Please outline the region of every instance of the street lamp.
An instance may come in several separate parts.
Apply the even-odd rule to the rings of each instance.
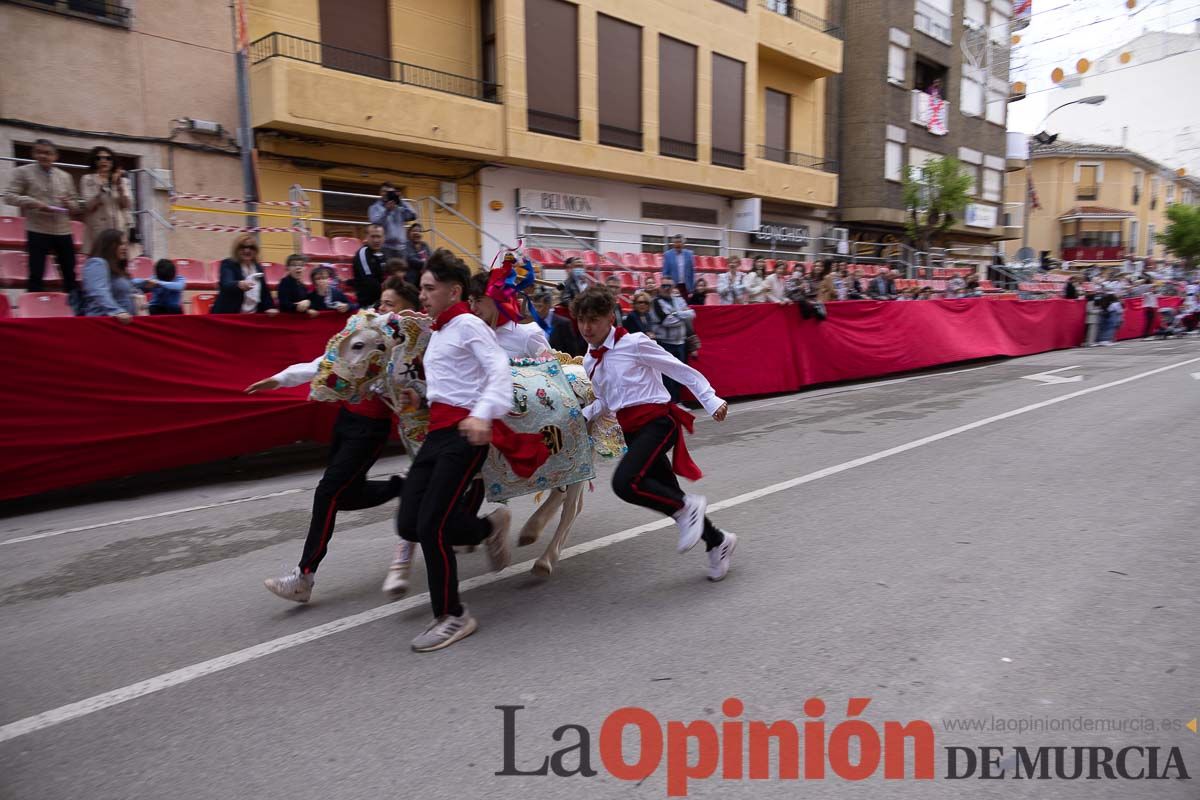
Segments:
[[[1055,108],[1045,115],[1038,127],[1041,131],[1033,137],[1042,146],[1053,144],[1057,139],[1058,135],[1045,133],[1044,126],[1048,119],[1056,112],[1061,109],[1074,104],[1100,105],[1106,101],[1106,95],[1096,95],[1070,101]],[[1026,253],[1028,249],[1029,231],[1030,199],[1032,175],[1032,152],[1026,165],[1026,189],[1024,201],[1022,246],[1021,251]]]

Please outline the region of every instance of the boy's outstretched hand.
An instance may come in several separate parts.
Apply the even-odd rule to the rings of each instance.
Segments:
[[[723,422],[726,418],[728,411],[728,402],[723,402],[721,406],[711,415],[713,419],[718,422]]]
[[[269,378],[259,381],[246,388],[244,392],[248,394],[253,394],[261,391],[272,390],[279,388],[279,382],[273,378]]]

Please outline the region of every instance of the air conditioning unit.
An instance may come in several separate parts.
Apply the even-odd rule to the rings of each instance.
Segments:
[[[847,241],[849,236],[848,228],[840,227],[834,227],[832,230],[832,238],[839,241]]]

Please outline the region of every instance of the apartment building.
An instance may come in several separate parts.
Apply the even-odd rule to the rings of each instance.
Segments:
[[[848,252],[865,257],[902,258],[906,251],[901,183],[906,165],[916,168],[932,158],[955,156],[973,177],[972,200],[959,222],[937,245],[943,248],[985,252],[1005,236],[1002,214],[1005,173],[1024,163],[1007,157],[1005,128],[1009,88],[1008,77],[1013,8],[1009,0],[857,0],[847,3],[843,26],[848,57],[840,79],[839,220],[849,241]]]
[[[676,232],[712,253],[770,247],[805,253],[829,224],[838,198],[836,157],[826,146],[826,81],[842,70],[842,44],[822,0],[248,0],[252,111],[263,196],[285,197],[298,185],[313,204],[314,232],[328,236],[357,232],[369,199],[387,179],[419,202],[434,239],[488,264],[502,246],[524,238],[530,245],[624,251],[654,249]],[[266,237],[274,257],[292,246],[287,236]]]
[[[1035,251],[1047,251],[1063,261],[1114,264],[1127,260],[1162,259],[1170,256],[1155,238],[1167,226],[1166,208],[1173,203],[1200,204],[1200,182],[1180,171],[1168,167],[1125,147],[1066,141],[1061,139],[1047,146],[1031,140],[1028,168],[1032,182],[1029,207],[1028,242]],[[1026,169],[1012,173],[1007,192],[1010,207],[1015,211],[1010,223],[1015,229],[1025,227],[1019,213],[1025,204]],[[1020,241],[1007,243],[1012,255]]]

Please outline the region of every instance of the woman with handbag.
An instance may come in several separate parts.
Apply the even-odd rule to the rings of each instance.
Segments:
[[[132,194],[129,181],[124,172],[116,163],[114,153],[106,147],[98,146],[91,150],[89,158],[89,172],[81,178],[80,193],[84,203],[84,250],[90,253],[100,233],[111,228],[120,231],[128,238],[132,224]]]

